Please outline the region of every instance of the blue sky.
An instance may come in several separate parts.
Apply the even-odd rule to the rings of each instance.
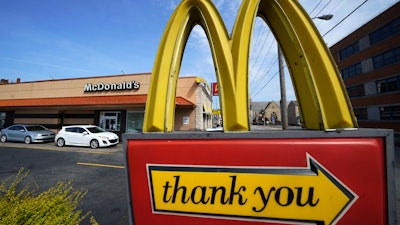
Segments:
[[[0,0],[0,78],[15,81],[18,77],[23,81],[31,81],[111,75],[151,72],[157,50],[162,34],[172,12],[180,1],[176,0],[48,0],[29,1],[25,0]],[[311,17],[326,14],[335,14],[330,21],[314,20],[321,34],[325,34],[324,39],[329,47],[392,5],[399,0],[370,0],[362,4],[366,0],[299,0]],[[267,26],[258,19],[255,25],[250,60],[250,88],[252,101],[279,101],[280,97],[276,58],[276,43]],[[196,26],[190,36],[184,55],[180,76],[195,75],[201,76],[210,82],[216,81],[210,50],[203,31]],[[231,31],[241,0],[213,0],[230,32]],[[287,78],[288,100],[295,100],[290,78],[286,72]],[[331,31],[328,31],[358,6],[361,7]]]

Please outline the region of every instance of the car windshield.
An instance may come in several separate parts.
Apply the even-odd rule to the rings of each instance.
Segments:
[[[92,133],[98,133],[105,132],[107,131],[99,127],[88,127],[87,129]]]
[[[44,127],[40,126],[26,126],[26,129],[29,131],[39,131],[46,130]]]

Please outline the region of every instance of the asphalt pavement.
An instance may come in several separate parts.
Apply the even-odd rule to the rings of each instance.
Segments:
[[[13,178],[17,173],[19,169],[23,168],[29,172],[29,176],[23,180],[38,189],[35,192],[39,193],[46,190],[51,186],[60,181],[65,182],[71,181],[74,189],[79,190],[87,191],[87,195],[83,198],[79,208],[84,213],[88,212],[102,225],[128,225],[129,218],[128,213],[127,183],[126,179],[125,164],[126,160],[120,144],[114,147],[93,149],[84,147],[58,147],[53,143],[31,144],[5,142],[7,143],[0,143],[0,182],[8,178]],[[86,219],[81,225],[89,225],[89,219]]]

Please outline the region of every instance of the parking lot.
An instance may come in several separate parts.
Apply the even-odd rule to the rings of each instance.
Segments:
[[[87,195],[83,198],[79,207],[84,212],[91,212],[91,214],[101,224],[119,224],[121,225],[128,224],[128,203],[125,164],[125,159],[121,143],[114,147],[92,149],[88,147],[58,147],[53,143],[27,144],[21,143],[7,142],[0,144],[0,181],[14,177],[20,168],[30,171],[29,175],[26,179],[32,186],[39,188],[39,192],[44,191],[59,181],[71,181],[74,189],[87,191]],[[81,224],[90,224],[89,221],[85,221]]]

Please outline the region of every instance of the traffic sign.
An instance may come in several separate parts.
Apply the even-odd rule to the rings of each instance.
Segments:
[[[299,224],[395,224],[394,158],[393,133],[387,130],[362,129],[355,131],[348,131],[327,133],[322,131],[279,131],[236,133],[165,133],[125,134],[126,143],[131,205],[133,220],[136,225],[153,224],[211,224],[215,225],[226,224]]]
[[[217,82],[213,82],[212,85],[212,96],[219,96],[218,83]]]

